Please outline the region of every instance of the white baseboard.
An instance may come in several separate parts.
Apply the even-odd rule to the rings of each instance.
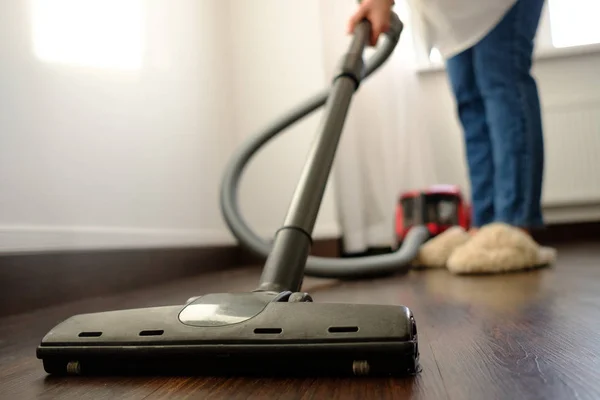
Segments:
[[[600,221],[600,204],[589,204],[591,205],[569,206],[548,206],[544,208],[544,217],[546,224],[580,223],[581,222],[596,222]]]
[[[124,228],[112,227],[58,226],[23,225],[1,225],[0,230],[0,251],[4,252],[33,251],[114,249],[160,247],[181,247],[203,245],[209,246],[218,245],[229,245],[235,243],[234,238],[227,231],[209,230],[157,229]]]
[[[0,253],[25,252],[90,250],[152,248],[163,247],[224,246],[236,244],[236,240],[230,232],[225,229],[221,230],[199,229],[188,230],[184,229],[149,229],[109,227],[14,225],[0,225]],[[339,227],[335,224],[322,224],[315,229],[314,239],[337,238],[340,234]],[[265,238],[273,238],[276,228],[257,230]]]

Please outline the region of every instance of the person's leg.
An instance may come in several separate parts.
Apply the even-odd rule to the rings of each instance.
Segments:
[[[521,270],[553,263],[556,257],[555,249],[540,246],[519,228],[529,230],[542,225],[541,197],[544,161],[544,150],[540,107],[536,83],[530,72],[535,36],[544,0],[518,0],[515,5],[489,34],[473,47],[473,54],[476,78],[483,97],[492,144],[494,161],[495,221],[483,228],[470,240],[454,250],[446,262],[447,268],[454,273],[492,273]]]
[[[474,67],[473,50],[469,49],[447,60],[446,67],[452,91],[456,100],[457,113],[464,132],[468,170],[471,185],[472,223],[473,227],[480,227],[494,221],[494,167],[492,157],[492,148],[483,99],[477,84]]]
[[[527,229],[537,228],[543,224],[541,201],[544,160],[544,148],[540,104],[536,82],[531,74],[532,56],[535,38],[544,0],[518,0],[514,7],[510,10],[495,28],[473,48],[473,55],[476,78],[483,97],[492,142],[494,165],[494,191],[495,222],[500,222]]]

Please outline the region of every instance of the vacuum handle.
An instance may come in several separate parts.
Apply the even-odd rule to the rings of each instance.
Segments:
[[[403,29],[403,24],[397,14],[391,11],[390,20],[390,25],[388,30],[384,33],[390,40],[393,44],[392,47],[395,47],[399,39],[401,33]],[[367,36],[363,38],[368,41],[370,36],[371,24],[367,19],[363,19],[358,25],[368,25],[368,32],[366,32]],[[355,29],[354,35],[360,35],[365,33],[363,32],[359,32]],[[362,4],[362,0],[357,0],[358,4]],[[395,1],[392,1],[391,6],[395,5]]]
[[[401,34],[404,28],[404,25],[396,13],[392,11],[390,15],[390,24],[388,30],[382,33],[387,38],[377,50],[375,54],[368,60],[363,69],[358,76],[360,76],[360,82],[364,78],[372,73],[377,69],[387,60],[394,50],[400,39]],[[368,19],[364,19],[356,25],[353,33],[354,37],[346,54],[345,59],[341,62],[344,64],[357,66],[362,63],[362,56],[365,48],[370,41],[372,25]]]

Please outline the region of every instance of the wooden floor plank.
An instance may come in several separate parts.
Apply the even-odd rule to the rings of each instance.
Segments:
[[[251,290],[255,287],[261,269],[251,268],[217,273],[119,295],[66,304],[0,320],[0,398],[15,399],[242,399],[404,399],[587,399],[600,398],[600,246],[594,244],[560,248],[558,265],[553,268],[499,276],[455,277],[444,271],[414,271],[405,276],[346,282],[334,282],[330,280],[307,279],[307,286],[316,301],[394,304],[410,306],[417,318],[422,370],[417,376],[401,379],[226,379],[193,377],[185,378],[56,378],[46,376],[39,361],[35,357],[35,348],[44,334],[57,323],[72,314],[124,308],[179,304],[189,297],[209,292]]]

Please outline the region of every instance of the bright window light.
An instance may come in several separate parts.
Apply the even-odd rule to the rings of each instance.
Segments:
[[[553,46],[560,48],[576,46],[580,46],[600,43],[600,29],[598,25],[598,15],[600,15],[600,2],[597,0],[549,0],[549,5],[551,33]]]
[[[439,64],[443,62],[443,58],[440,52],[437,48],[433,47],[430,52],[429,58],[430,58],[431,63],[435,64]]]
[[[32,0],[32,22],[34,51],[37,57],[43,61],[102,68],[129,69],[137,69],[141,67],[143,51],[143,0]]]

